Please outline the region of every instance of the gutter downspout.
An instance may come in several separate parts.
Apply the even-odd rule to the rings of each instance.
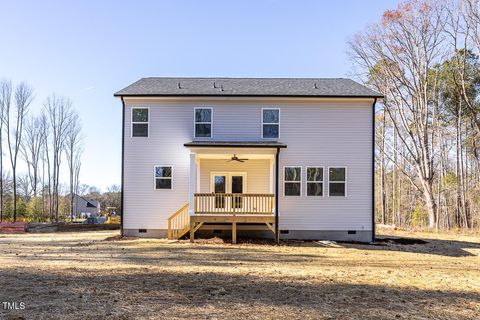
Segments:
[[[375,242],[375,209],[375,111],[377,99],[375,96],[372,106],[372,164],[372,217],[372,242]]]
[[[278,245],[280,241],[279,230],[279,213],[278,209],[279,203],[278,199],[279,193],[279,160],[280,148],[277,148],[276,154],[275,157],[275,241],[277,245]]]
[[[121,235],[123,238],[124,234],[124,151],[125,129],[125,104],[123,96],[121,96],[122,108],[122,146],[121,153],[122,151],[121,160],[121,211],[120,209]]]

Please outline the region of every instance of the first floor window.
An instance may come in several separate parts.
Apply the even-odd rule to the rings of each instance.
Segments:
[[[301,167],[285,167],[284,170],[284,195],[287,196],[300,196],[301,194]]]
[[[154,170],[155,188],[156,189],[172,189],[172,167],[170,166],[155,166]]]
[[[194,122],[195,128],[195,137],[202,137],[211,138],[212,136],[212,108],[195,108]]]
[[[280,110],[278,109],[262,109],[262,137],[265,138],[271,139],[272,138],[279,138],[280,115]]]
[[[307,167],[307,196],[323,196],[323,167]]]
[[[149,127],[148,129],[149,123],[149,109],[147,108],[132,108],[132,116],[131,120],[132,126],[132,137],[148,137]]]
[[[345,197],[346,195],[346,168],[344,167],[330,167],[329,170],[329,196],[338,196]]]

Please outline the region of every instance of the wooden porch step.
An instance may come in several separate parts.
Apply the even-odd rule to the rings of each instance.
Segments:
[[[168,218],[168,238],[173,240],[181,238],[184,235],[190,230],[190,217],[188,211],[189,207],[189,203],[186,203],[185,205],[173,214]]]

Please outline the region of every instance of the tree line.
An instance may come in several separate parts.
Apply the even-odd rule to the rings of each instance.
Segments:
[[[22,82],[15,85],[9,80],[0,80],[0,221],[7,219],[15,221],[20,218],[38,221],[60,221],[60,211],[73,213],[73,195],[79,192],[80,184],[79,176],[81,167],[81,159],[83,148],[82,126],[78,112],[72,107],[71,99],[53,94],[47,97],[42,105],[41,112],[34,114],[30,108],[34,99],[34,90],[29,84]],[[60,173],[63,166],[68,167],[69,177],[68,190],[62,190],[60,181]],[[22,160],[27,172],[19,173],[19,165]],[[69,208],[64,208],[67,203]]]
[[[376,222],[404,226],[425,226],[444,229],[461,228],[478,228],[480,224],[480,101],[480,9],[478,0],[440,1],[409,0],[400,4],[397,9],[386,11],[379,22],[371,25],[351,39],[348,44],[355,72],[365,84],[384,94],[385,98],[376,106],[376,156],[375,160]]]

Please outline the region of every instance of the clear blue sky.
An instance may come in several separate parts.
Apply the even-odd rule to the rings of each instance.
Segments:
[[[399,1],[391,0],[282,1],[278,0],[198,1],[100,1],[0,0],[0,78],[9,78],[15,82],[26,80],[35,88],[34,110],[39,110],[46,96],[53,92],[70,97],[82,116],[85,138],[85,149],[80,182],[104,188],[109,184],[120,184],[121,142],[121,103],[113,97],[113,93],[141,77],[152,76],[167,76],[286,77],[347,77],[351,69],[346,52],[346,40],[370,23],[378,21],[385,10],[395,8]]]

